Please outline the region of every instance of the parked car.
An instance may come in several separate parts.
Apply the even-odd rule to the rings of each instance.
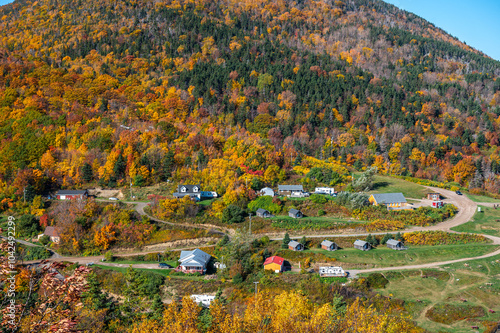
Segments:
[[[461,191],[457,190],[455,193],[458,195],[462,195]]]
[[[159,263],[158,267],[161,268],[174,268],[170,265],[165,263]]]
[[[109,200],[116,201],[120,200],[119,199],[115,197],[110,197]]]
[[[87,266],[93,266],[94,264],[94,262],[90,262],[85,265]]]

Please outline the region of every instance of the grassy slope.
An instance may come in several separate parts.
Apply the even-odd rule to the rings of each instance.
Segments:
[[[457,259],[482,255],[495,250],[497,246],[485,244],[470,244],[466,245],[451,245],[429,246],[410,246],[408,250],[402,251],[396,251],[381,245],[376,249],[364,252],[353,248],[347,248],[332,252],[316,249],[306,250],[309,251],[320,251],[327,256],[332,257],[337,259],[340,265],[345,264],[345,268],[365,268],[395,266],[420,264],[441,261]]]
[[[496,209],[489,207],[480,206],[481,208],[481,212],[476,212],[474,216],[472,221],[466,223],[453,228],[452,230],[460,232],[478,233],[491,235],[496,236],[500,236],[500,209]]]
[[[500,256],[490,258],[470,261],[466,264],[460,263],[447,266],[440,273],[435,270],[428,270],[424,271],[428,278],[421,278],[422,270],[384,273],[390,282],[385,289],[376,290],[386,296],[393,296],[400,299],[405,300],[405,305],[420,326],[432,332],[471,332],[471,326],[479,326],[481,332],[486,327],[479,321],[483,320],[492,321],[500,321],[500,278]],[[486,315],[478,320],[456,322],[450,325],[445,325],[434,322],[425,317],[425,312],[434,305],[445,303],[457,305],[480,306],[484,308]],[[497,313],[488,313],[489,309],[493,310]],[[461,298],[468,301],[462,303]]]
[[[500,200],[490,197],[478,195],[468,194],[465,195],[470,199],[475,202],[484,203],[500,203]]]
[[[407,198],[420,199],[430,192],[424,186],[396,178],[385,176],[379,175],[375,175],[374,180],[374,186],[373,190],[369,191],[368,194],[377,193],[386,193],[401,192]]]

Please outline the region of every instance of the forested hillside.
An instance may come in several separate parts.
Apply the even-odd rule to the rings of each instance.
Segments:
[[[22,0],[0,8],[0,199],[5,210],[19,198],[28,183],[38,195],[60,188],[77,188],[91,182],[108,187],[128,185],[130,180],[139,186],[167,180],[201,183],[204,188],[226,195],[215,211],[246,195],[245,183],[255,178],[271,184],[286,177],[283,170],[306,174],[312,166],[328,161],[338,166],[357,168],[377,165],[379,173],[416,176],[498,193],[500,186],[499,126],[500,122],[500,63],[465,45],[419,17],[379,1],[364,0],[336,1],[234,1],[172,1],[44,0],[31,2]],[[339,177],[337,186],[350,179]]]

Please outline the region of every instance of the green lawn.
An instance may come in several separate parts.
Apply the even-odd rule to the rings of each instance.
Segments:
[[[191,280],[200,281],[204,280],[203,276],[184,276],[171,275],[169,274],[173,271],[170,269],[150,269],[134,268],[134,270],[153,272],[161,275],[168,276],[173,279],[180,279]],[[91,267],[96,267],[105,270],[110,270],[119,272],[124,273],[126,273],[127,268],[121,267],[106,266],[97,264]]]
[[[298,223],[308,220],[312,221],[313,222],[328,222],[335,223],[350,224],[365,223],[368,221],[357,220],[353,218],[343,218],[323,216],[306,216],[302,218],[297,219],[286,215],[279,215],[268,219],[274,221],[278,220],[285,221],[294,221]]]
[[[419,326],[431,332],[471,332],[471,326],[479,326],[479,331],[484,332],[486,328],[484,320],[491,323],[500,321],[500,281],[499,277],[500,271],[500,255],[489,258],[469,261],[465,263],[458,263],[446,266],[441,269],[413,270],[394,272],[382,272],[389,282],[384,289],[376,289],[376,291],[385,296],[398,298],[405,301],[405,306]],[[443,324],[430,320],[426,315],[427,311],[435,306],[441,306],[446,304],[456,307],[479,307],[483,309],[484,316],[475,319],[457,320],[448,325]],[[496,313],[489,313],[490,308]]]
[[[345,262],[349,268],[365,268],[380,267],[397,266],[421,264],[439,261],[443,261],[478,256],[494,251],[498,246],[486,244],[469,244],[465,245],[449,245],[427,246],[409,246],[409,250],[397,251],[388,248],[384,245],[380,245],[375,249],[368,251],[362,251],[352,248],[346,248],[331,252],[319,249],[312,249],[304,251],[320,252],[329,257],[336,258],[341,266]]]
[[[374,188],[367,194],[380,193],[394,193],[401,192],[407,198],[421,199],[427,195],[430,191],[421,185],[406,181],[401,179],[389,177],[390,176],[374,175]]]
[[[500,199],[496,199],[491,197],[477,195],[469,194],[467,192],[466,196],[470,199],[475,202],[484,203],[499,203],[500,205]]]
[[[116,260],[108,263],[121,264],[158,264],[158,261],[150,261],[124,260]],[[172,266],[173,267],[177,267],[178,263],[178,262],[174,260],[175,261],[161,261],[161,263],[166,263]]]
[[[452,230],[460,232],[478,233],[491,235],[496,236],[500,236],[500,209],[495,209],[491,207],[477,206],[481,208],[481,212],[476,212],[472,220],[472,221],[466,223],[453,228]]]
[[[214,198],[213,199],[205,200],[203,200],[196,203],[199,205],[204,206],[208,206],[213,202],[218,199]]]

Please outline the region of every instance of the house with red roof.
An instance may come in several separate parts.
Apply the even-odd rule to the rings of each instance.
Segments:
[[[267,270],[272,270],[278,273],[284,271],[284,269],[285,259],[281,257],[277,256],[273,256],[268,258],[264,261],[264,269]]]

